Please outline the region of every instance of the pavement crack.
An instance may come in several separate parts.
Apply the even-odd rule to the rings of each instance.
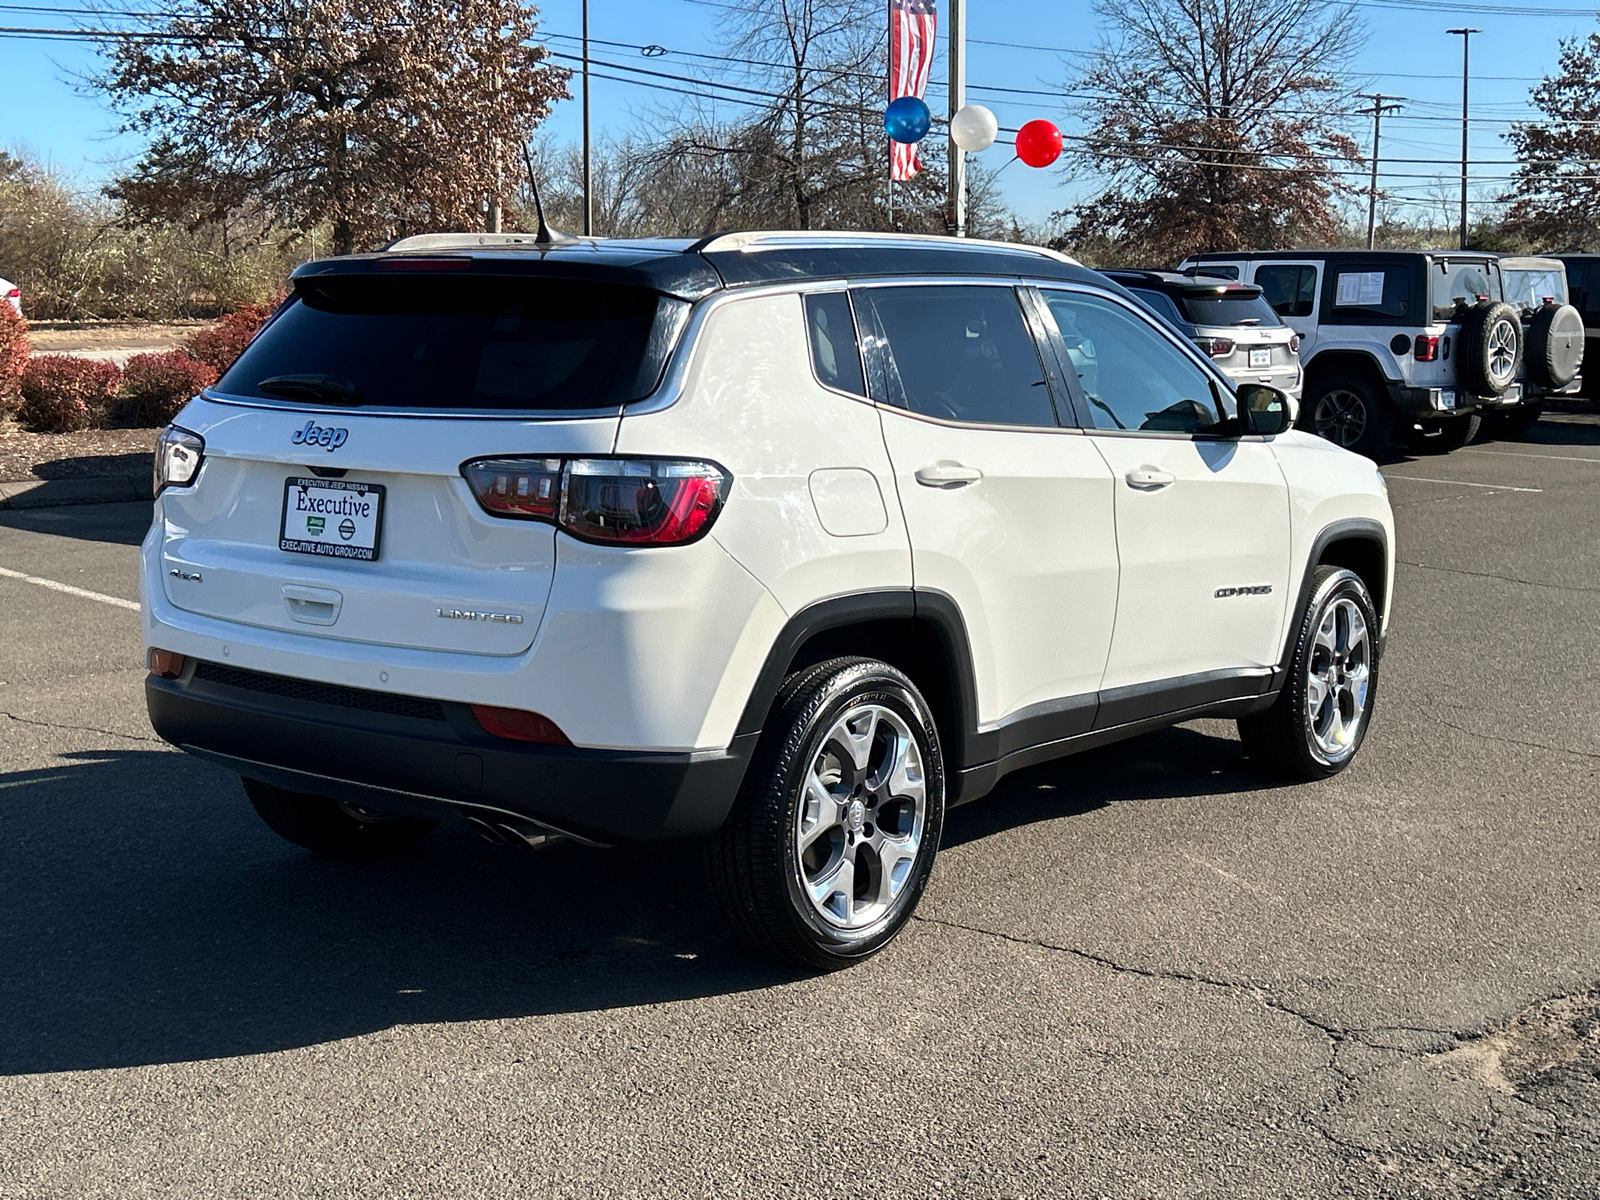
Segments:
[[[1600,587],[1581,585],[1568,585],[1544,582],[1503,575],[1491,572],[1482,572],[1463,569],[1431,565],[1413,561],[1396,559],[1396,564],[1429,571],[1462,575],[1476,578],[1491,579],[1512,584],[1565,591],[1591,593],[1600,592]]]
[[[1430,719],[1447,727],[1474,737],[1556,753],[1593,759],[1600,759],[1600,753],[1507,737],[1472,729],[1452,721],[1426,709],[1417,709]]]
[[[13,713],[0,711],[0,716],[17,723],[37,727],[63,731],[96,733],[105,736],[137,741],[161,743],[162,739],[147,735],[132,735],[102,728],[58,723],[20,716]]]

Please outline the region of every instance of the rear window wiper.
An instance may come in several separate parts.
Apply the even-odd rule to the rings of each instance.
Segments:
[[[359,405],[363,403],[363,394],[351,381],[340,377],[322,374],[287,374],[274,376],[258,381],[257,388],[266,394],[294,398],[311,398],[327,404],[346,405]]]

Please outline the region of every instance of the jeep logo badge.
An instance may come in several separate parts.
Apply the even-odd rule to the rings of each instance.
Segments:
[[[295,445],[322,446],[330,452],[342,446],[348,438],[348,428],[320,427],[313,421],[308,421],[305,426],[292,435],[291,442]]]

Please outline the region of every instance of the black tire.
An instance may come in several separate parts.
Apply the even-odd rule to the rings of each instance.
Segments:
[[[1482,424],[1482,415],[1475,413],[1423,421],[1409,427],[1402,435],[1402,440],[1413,453],[1421,455],[1441,455],[1451,453],[1468,445],[1479,432]]]
[[[1375,458],[1390,441],[1394,420],[1393,409],[1378,388],[1360,375],[1336,374],[1319,379],[1308,391],[1300,414],[1303,428],[1358,454]]]
[[[1369,728],[1377,691],[1379,664],[1377,653],[1378,623],[1370,594],[1360,577],[1343,568],[1320,566],[1314,571],[1307,600],[1300,609],[1288,676],[1272,708],[1237,721],[1241,740],[1252,761],[1273,773],[1300,780],[1324,779],[1345,769],[1354,758]],[[1358,611],[1365,626],[1363,674],[1358,684],[1344,668],[1337,668],[1344,681],[1350,683],[1350,696],[1338,689],[1325,698],[1314,715],[1309,704],[1312,670],[1317,669],[1319,681],[1329,676],[1330,658],[1318,635],[1330,611],[1334,611],[1335,641],[1351,608]],[[1318,730],[1334,731],[1329,703],[1336,705],[1340,719],[1336,748],[1331,751]],[[1354,706],[1354,692],[1364,683],[1359,706]],[[1348,646],[1354,658],[1354,638]]]
[[[1534,315],[1527,328],[1524,355],[1528,379],[1537,385],[1550,389],[1559,389],[1569,383],[1579,372],[1584,356],[1586,333],[1582,316],[1574,306],[1551,303],[1543,306]]]
[[[268,827],[291,843],[330,857],[361,860],[393,856],[409,850],[436,827],[437,822],[350,805],[325,797],[296,793],[252,779],[242,779],[249,802]]]
[[[1533,403],[1520,406],[1510,411],[1492,414],[1488,422],[1488,433],[1494,438],[1515,439],[1523,437],[1534,428],[1543,415],[1544,407],[1542,403]]]
[[[941,837],[945,798],[944,766],[932,713],[915,685],[902,672],[874,659],[838,658],[796,672],[781,688],[735,805],[724,827],[707,843],[707,869],[715,901],[736,933],[757,950],[783,962],[832,971],[860,961],[884,948],[908,922],[928,881]],[[907,774],[898,798],[872,769],[881,745],[885,762],[913,763],[909,742],[920,760],[923,797],[920,834],[915,836],[916,785]],[[867,745],[865,770],[846,757],[850,748],[832,735],[850,718]],[[807,786],[814,771],[829,797],[826,810]],[[825,890],[843,877],[845,858],[851,859],[849,893]],[[814,901],[804,888],[811,881],[822,898]],[[895,837],[888,836],[889,820],[879,813],[893,813]],[[809,819],[812,841],[802,850]],[[902,855],[884,870],[892,853]]]
[[[1497,301],[1481,301],[1468,312],[1460,324],[1456,366],[1459,383],[1469,393],[1484,396],[1501,396],[1517,379],[1522,359],[1522,328],[1518,312],[1511,305]]]

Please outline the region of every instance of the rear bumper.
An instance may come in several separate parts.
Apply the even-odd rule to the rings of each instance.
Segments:
[[[397,707],[389,694],[322,688],[319,700],[294,694],[296,681],[239,671],[244,687],[195,677],[193,665],[179,680],[146,679],[146,699],[152,725],[164,740],[246,776],[294,790],[437,819],[466,819],[519,828],[526,822],[595,843],[610,844],[702,835],[719,828],[732,805],[758,734],[743,735],[723,753],[650,753],[545,746],[506,741],[484,733],[465,704],[422,701]],[[390,712],[363,708],[367,696]]]
[[[1526,401],[1530,403],[1539,402],[1555,397],[1575,397],[1584,393],[1584,379],[1581,374],[1576,376],[1567,384],[1559,388],[1546,388],[1530,382],[1523,383]]]
[[[1452,387],[1412,387],[1390,381],[1387,385],[1392,403],[1398,412],[1415,418],[1449,416],[1515,406],[1524,400],[1523,384],[1512,384],[1502,396],[1480,396]]]

